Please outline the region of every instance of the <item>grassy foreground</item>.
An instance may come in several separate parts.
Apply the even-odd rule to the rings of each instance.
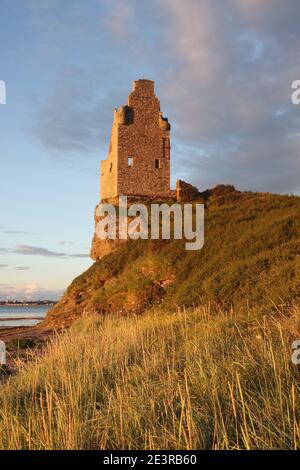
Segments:
[[[226,315],[220,311],[211,311],[209,307],[198,307],[193,310],[169,313],[152,310],[142,316],[115,317],[90,316],[77,321],[70,329],[49,344],[45,355],[36,358],[31,364],[0,388],[0,449],[254,449],[300,449],[300,433],[299,420],[300,366],[294,366],[291,361],[291,344],[299,334],[300,318],[298,309],[257,320],[232,312]]]

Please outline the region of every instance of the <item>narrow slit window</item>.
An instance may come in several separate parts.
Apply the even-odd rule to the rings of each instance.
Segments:
[[[155,168],[157,169],[161,168],[161,164],[160,159],[155,159]]]
[[[131,157],[128,157],[128,167],[132,167],[133,165],[133,157],[129,156]]]
[[[112,172],[112,170],[113,164],[111,162],[110,165],[109,171]]]

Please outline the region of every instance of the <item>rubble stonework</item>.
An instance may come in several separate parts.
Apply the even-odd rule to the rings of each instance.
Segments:
[[[114,199],[120,195],[135,196],[166,197],[170,195],[170,125],[167,118],[163,118],[160,108],[160,103],[154,92],[154,81],[142,79],[133,82],[133,90],[129,95],[127,105],[121,107],[119,111],[115,109],[108,153],[106,160],[101,161],[100,182],[100,197],[101,201]]]
[[[176,183],[176,198],[177,202],[190,202],[202,196],[198,189],[194,186],[181,180],[177,180]]]

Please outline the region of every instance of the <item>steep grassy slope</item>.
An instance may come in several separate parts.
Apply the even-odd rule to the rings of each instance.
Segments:
[[[253,308],[256,314],[271,312],[279,303],[288,305],[300,298],[300,197],[268,194],[240,193],[232,187],[221,186],[202,194],[207,208],[205,216],[205,245],[201,251],[185,251],[183,241],[131,241],[96,263],[88,270],[73,281],[60,303],[49,313],[46,323],[58,326],[72,322],[77,316],[84,312],[96,312],[101,313],[114,312],[121,313],[132,312],[137,313],[159,303],[163,309],[178,306],[190,307],[210,302],[218,305],[227,311],[232,307],[249,314]]]

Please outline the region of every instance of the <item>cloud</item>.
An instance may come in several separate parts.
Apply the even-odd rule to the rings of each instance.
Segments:
[[[66,255],[65,253],[61,253],[49,250],[45,248],[41,247],[32,246],[26,245],[20,245],[16,247],[10,251],[17,254],[28,255],[38,256],[55,257],[65,257]]]
[[[184,177],[203,189],[220,182],[231,182],[241,189],[248,189],[279,192],[299,192],[299,150],[300,108],[291,105],[291,82],[299,78],[298,47],[300,39],[299,10],[294,1],[268,0],[225,0],[220,8],[220,0],[172,0],[145,2],[115,0],[114,2],[89,2],[89,6],[75,2],[75,6],[61,15],[58,4],[50,7],[47,1],[43,9],[32,7],[44,32],[43,39],[47,59],[57,60],[53,54],[62,48],[67,59],[57,72],[48,96],[34,113],[30,132],[47,151],[60,155],[62,159],[79,157],[83,158],[92,153],[105,152],[108,146],[113,107],[126,102],[130,80],[144,76],[155,79],[162,106],[172,125],[172,177]],[[70,40],[78,45],[75,58],[70,51]]]
[[[172,59],[177,65],[176,70],[169,73],[167,90],[170,113],[173,118],[173,134],[176,140],[173,167],[178,175],[185,173],[190,180],[202,188],[221,182],[232,182],[240,188],[284,192],[300,191],[299,174],[299,139],[289,140],[287,134],[300,128],[300,110],[290,104],[290,83],[298,74],[295,60],[300,33],[291,3],[270,2],[226,1],[227,8],[220,8],[218,2],[209,0],[197,1],[181,2],[177,0],[167,0],[163,3],[169,10],[169,20],[166,25],[165,34],[169,47],[173,49]]]
[[[34,280],[33,282],[24,288],[24,293],[26,296],[26,298],[32,298],[34,294],[36,294],[39,289],[37,284]]]
[[[73,241],[58,241],[57,243],[60,245],[67,245],[71,246],[69,245],[74,245],[75,242]]]
[[[31,234],[31,232],[16,230],[4,230],[3,233],[8,234],[14,235],[25,234]]]
[[[23,271],[28,270],[31,268],[28,266],[13,266],[13,268],[17,271]],[[0,269],[10,267],[10,265],[8,264],[0,264]]]
[[[131,25],[134,21],[134,12],[131,5],[125,1],[117,2],[117,7],[114,7],[109,10],[104,22],[105,26],[114,36],[123,41],[125,37],[128,41],[132,34],[132,28],[128,27],[129,23]]]
[[[0,284],[0,300],[5,300],[9,299],[18,300],[57,300],[62,294],[62,290],[54,290],[46,289],[38,285],[37,281],[31,281],[33,282],[22,284],[17,284],[16,286],[12,286],[8,284]]]
[[[14,248],[3,248],[5,247],[0,248],[0,253],[4,253],[8,254],[9,253],[25,255],[38,256],[50,257],[63,258],[84,258],[88,257],[88,254],[80,253],[68,253],[52,251],[45,248],[41,247],[26,245],[19,245]]]
[[[99,107],[98,100],[94,95],[90,96],[90,88],[85,80],[83,80],[83,72],[77,68],[63,71],[61,75],[46,101],[36,113],[31,131],[33,135],[37,136],[43,146],[53,152],[71,152],[73,156],[77,153],[82,153],[90,152],[100,146],[99,135],[99,129],[97,125],[97,108]],[[76,81],[71,77],[76,76]]]
[[[87,154],[107,150],[110,131],[109,127],[113,114],[113,107],[124,100],[125,91],[122,98],[120,91],[107,87],[105,90],[95,83],[90,75],[80,67],[71,66],[63,68],[47,99],[34,115],[31,127],[27,129],[47,150],[54,154],[64,153],[64,159],[80,157]]]

